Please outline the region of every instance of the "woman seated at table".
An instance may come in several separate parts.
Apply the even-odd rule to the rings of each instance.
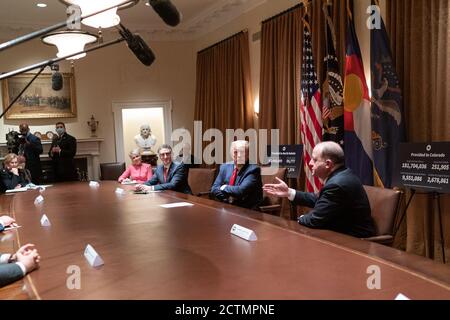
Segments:
[[[13,189],[24,187],[30,182],[26,180],[24,175],[18,167],[18,157],[15,153],[10,153],[5,156],[4,161],[4,168],[0,172],[0,188],[2,192]]]
[[[132,182],[143,183],[149,180],[152,176],[152,168],[150,164],[144,163],[143,164],[139,150],[132,150],[129,155],[132,163],[118,179],[119,183],[126,182]]]

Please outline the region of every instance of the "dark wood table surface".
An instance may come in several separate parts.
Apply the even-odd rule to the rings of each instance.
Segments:
[[[5,242],[17,247],[26,243],[35,243],[42,257],[40,268],[27,276],[24,281],[28,295],[35,299],[273,299],[394,299],[400,292],[412,299],[450,299],[450,268],[427,259],[387,247],[325,230],[313,230],[299,226],[296,222],[192,196],[171,192],[144,194],[132,194],[130,186],[122,186],[115,182],[101,182],[100,188],[92,188],[86,183],[59,184],[49,188],[42,194],[46,201],[39,207],[34,206],[34,199],[39,195],[39,191],[29,191],[11,196],[3,194],[0,204],[9,203],[9,211],[22,227],[2,235],[10,237]],[[83,255],[86,244],[91,244],[106,263],[98,268],[91,267]],[[251,243],[229,233],[234,223],[255,231],[258,240]],[[81,272],[81,289],[68,289],[67,284],[69,276],[67,269],[71,266],[78,266]],[[367,284],[369,276],[367,269],[372,266],[379,267],[381,272],[381,289],[368,289]],[[185,201],[195,204],[189,207],[163,208],[159,205]],[[39,222],[43,213],[51,220],[51,227],[42,227]],[[122,195],[114,193],[118,186],[128,191]]]

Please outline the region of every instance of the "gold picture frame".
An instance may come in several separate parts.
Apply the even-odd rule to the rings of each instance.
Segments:
[[[38,76],[30,86],[14,104],[4,117],[7,119],[26,119],[49,118],[71,118],[77,116],[75,85],[74,73],[62,73],[63,79],[63,86],[61,90],[56,91],[52,89],[52,74],[42,74]],[[10,103],[36,74],[27,74],[18,75],[2,81],[2,89],[3,111],[7,108]]]

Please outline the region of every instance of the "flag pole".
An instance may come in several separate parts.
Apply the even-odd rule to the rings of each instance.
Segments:
[[[304,14],[302,18],[302,20],[304,23],[309,32],[311,33],[311,28],[309,22],[306,18],[310,16],[309,11],[309,9],[311,1],[309,0],[301,0],[300,2],[302,3],[304,8],[305,8]]]
[[[347,13],[350,20],[353,20],[352,9],[351,11],[350,4],[350,0],[345,1],[347,2]]]

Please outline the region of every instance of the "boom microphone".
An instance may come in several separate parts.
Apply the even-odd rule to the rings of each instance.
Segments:
[[[179,24],[181,19],[180,14],[176,8],[170,1],[171,0],[149,0],[149,3],[151,6],[157,13],[165,23],[173,27],[174,27]]]
[[[56,91],[58,91],[62,89],[63,85],[63,78],[60,72],[59,71],[59,65],[57,64],[52,64],[51,66],[51,70],[54,71],[55,71],[52,75],[52,89]]]
[[[120,23],[121,28],[119,32],[124,39],[126,40],[127,44],[130,49],[135,55],[139,60],[142,63],[147,66],[149,66],[155,61],[155,56],[151,49],[147,45],[143,39],[137,34],[133,34],[126,28]]]

